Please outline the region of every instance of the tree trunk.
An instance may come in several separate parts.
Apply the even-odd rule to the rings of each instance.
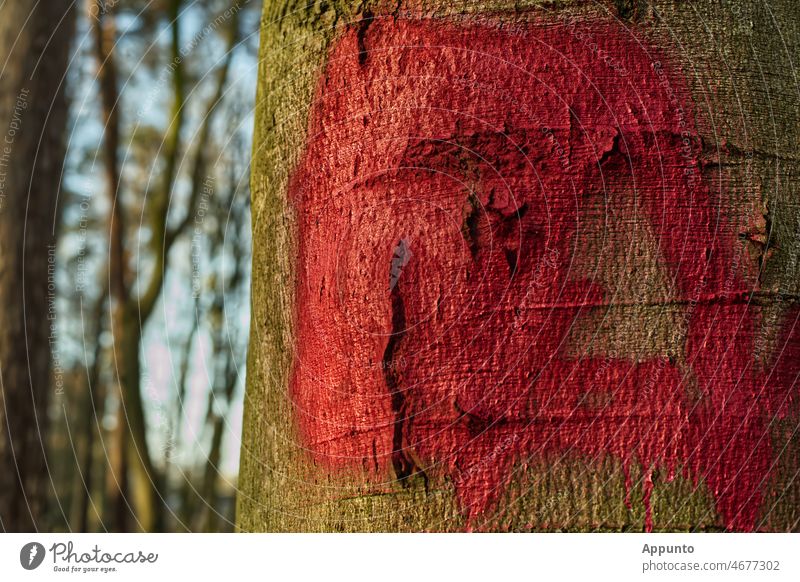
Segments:
[[[58,219],[57,204],[64,157],[67,102],[64,89],[69,52],[74,26],[73,12],[67,0],[40,2],[23,0],[0,5],[0,59],[3,63],[0,79],[0,121],[3,135],[0,147],[0,318],[0,502],[0,528],[7,531],[32,531],[40,527],[47,492],[48,472],[45,455],[46,411],[51,395],[63,389],[57,358],[52,376],[50,346],[55,347],[55,244]]]
[[[96,434],[101,438],[97,439],[102,442],[101,420],[103,416],[104,405],[101,395],[105,392],[99,388],[104,344],[96,338],[91,363],[87,361],[85,381],[81,382],[82,393],[79,397],[79,410],[76,424],[78,428],[77,432],[80,466],[75,469],[71,486],[73,495],[70,509],[69,526],[72,532],[88,532],[90,524],[95,518],[100,519],[99,509],[101,496],[93,496],[93,485],[95,478]],[[84,337],[99,338],[104,328],[104,315],[108,307],[108,287],[103,279],[99,284],[103,290],[95,302],[92,309],[86,312],[89,333],[84,333]]]
[[[700,2],[439,2],[276,2],[265,2],[252,180],[254,240],[251,337],[237,516],[238,528],[249,531],[564,530],[798,530],[800,521],[799,269],[800,98],[791,58],[800,47],[800,29],[793,0]]]

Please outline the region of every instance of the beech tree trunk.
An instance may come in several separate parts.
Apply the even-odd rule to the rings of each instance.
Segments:
[[[798,294],[800,101],[793,59],[800,48],[800,20],[794,0],[523,2],[307,2],[277,0],[265,2],[252,178],[253,250],[252,322],[237,517],[243,531],[798,530],[800,522],[800,434]]]
[[[45,452],[47,422],[46,407],[51,396],[62,388],[59,369],[51,370],[51,344],[55,345],[55,250],[58,195],[64,158],[67,109],[65,90],[69,49],[74,27],[73,11],[68,0],[35,1],[20,0],[0,5],[0,120],[2,135],[0,147],[0,306],[0,491],[0,529],[7,531],[33,531],[40,527],[48,484],[48,473]]]

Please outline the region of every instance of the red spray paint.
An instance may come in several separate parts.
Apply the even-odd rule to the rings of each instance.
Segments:
[[[679,72],[617,25],[598,22],[589,29],[560,24],[501,30],[491,26],[379,19],[345,33],[332,50],[311,111],[308,145],[290,184],[290,196],[298,218],[297,352],[290,388],[302,441],[314,460],[331,472],[365,469],[379,482],[418,476],[451,480],[470,524],[480,524],[520,463],[571,454],[597,458],[608,455],[645,467],[644,494],[648,529],[652,527],[650,503],[654,472],[669,480],[679,470],[708,486],[720,515],[729,529],[753,530],[773,461],[769,432],[770,418],[784,414],[796,391],[798,333],[786,334],[782,341],[792,348],[770,367],[772,378],[758,371],[752,356],[761,312],[749,303],[748,287],[732,267],[737,235],[726,225],[720,195],[700,179],[700,147],[688,92]],[[606,229],[632,200],[655,243],[652,253],[669,282],[662,301],[682,304],[686,331],[678,353],[665,353],[640,360],[589,355],[569,346],[570,333],[615,299],[599,275],[612,250],[601,244]],[[587,240],[596,242],[597,263],[592,270],[580,253]]]

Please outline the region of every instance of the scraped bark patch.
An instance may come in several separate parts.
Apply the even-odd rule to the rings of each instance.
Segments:
[[[567,454],[614,457],[643,466],[647,528],[653,527],[649,500],[656,474],[670,480],[677,470],[706,484],[728,529],[753,530],[773,461],[769,435],[770,420],[785,413],[796,392],[797,357],[780,357],[767,372],[756,368],[753,352],[760,316],[742,276],[731,269],[737,237],[725,222],[720,195],[701,180],[699,142],[687,89],[677,69],[616,24],[599,22],[586,29],[564,25],[531,25],[517,29],[376,18],[345,33],[333,47],[312,108],[307,148],[290,182],[290,198],[298,217],[296,355],[290,388],[301,439],[313,460],[332,473],[356,469],[371,472],[376,483],[421,477],[451,481],[470,524],[480,524],[513,476],[514,468],[530,459]],[[634,277],[665,281],[642,306],[641,317],[678,304],[681,312],[677,349],[643,357],[602,357],[603,345],[569,346],[571,333],[614,304],[643,304],[644,298],[608,287],[607,264],[620,259],[608,226],[622,207],[637,209],[628,228],[651,236],[643,266]],[[796,354],[799,335],[790,328],[780,340]],[[634,348],[651,330],[643,329],[628,341]],[[579,255],[582,248],[597,249],[590,262]]]

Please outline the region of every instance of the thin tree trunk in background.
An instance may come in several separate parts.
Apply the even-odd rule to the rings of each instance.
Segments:
[[[95,434],[102,435],[100,425],[102,421],[104,406],[101,400],[100,379],[100,370],[103,346],[100,340],[108,296],[104,280],[101,284],[104,290],[97,299],[89,318],[92,328],[84,334],[84,338],[95,338],[91,364],[86,368],[86,379],[82,386],[83,396],[79,420],[79,438],[80,464],[76,469],[72,485],[73,496],[69,521],[71,530],[75,532],[88,532],[91,519],[90,506],[95,518],[103,518],[99,513],[101,505],[92,499],[95,462]]]
[[[206,424],[212,427],[212,434],[208,457],[203,471],[200,492],[201,505],[194,521],[195,525],[191,530],[197,532],[217,532],[221,517],[216,504],[217,486],[221,472],[222,447],[230,408],[238,381],[238,372],[231,357],[222,357],[225,351],[233,348],[225,341],[231,339],[226,333],[224,304],[225,293],[230,294],[237,292],[242,280],[242,265],[243,257],[236,257],[235,271],[228,285],[221,286],[217,300],[211,311],[210,319],[216,320],[216,324],[212,330],[215,354],[224,364],[216,375],[216,384],[222,386],[222,390],[210,392],[206,420]],[[214,409],[222,407],[223,412]]]
[[[246,227],[246,212],[249,200],[242,200],[242,194],[238,188],[239,175],[235,167],[230,166],[227,184],[211,204],[211,214],[217,216],[227,215],[227,220],[214,225],[209,233],[210,245],[209,254],[213,257],[223,256],[227,245],[233,249],[231,260],[233,270],[221,277],[212,279],[209,293],[213,293],[213,298],[205,316],[211,337],[212,347],[212,361],[217,363],[214,368],[212,386],[207,405],[205,426],[211,426],[211,439],[208,456],[203,466],[198,492],[188,479],[184,493],[187,522],[192,524],[192,531],[199,532],[225,531],[222,526],[230,523],[227,513],[221,514],[217,502],[218,484],[220,480],[224,438],[228,424],[229,414],[239,378],[239,371],[233,356],[233,351],[243,337],[239,337],[237,328],[231,326],[225,315],[236,311],[228,306],[232,300],[242,295],[248,257],[244,252],[241,234]]]
[[[67,65],[74,28],[74,13],[68,0],[42,2],[20,0],[1,4],[0,12],[0,128],[2,143],[0,152],[0,391],[0,529],[8,531],[31,531],[40,528],[45,504],[48,476],[44,449],[47,426],[47,403],[59,387],[60,370],[56,367],[55,378],[51,375],[50,341],[55,341],[51,327],[56,323],[48,314],[54,315],[54,271],[58,197],[65,149],[65,134],[68,106],[65,91]]]
[[[199,494],[200,498],[199,508],[194,517],[192,531],[197,532],[214,532],[217,519],[216,486],[220,470],[221,448],[225,425],[222,415],[209,415],[212,429],[212,435],[209,453],[202,475]]]
[[[104,480],[104,485],[102,518],[101,522],[108,532],[121,532],[130,531],[129,524],[134,523],[134,513],[127,497],[129,472],[128,468],[126,438],[126,426],[124,422],[124,414],[118,409],[116,425],[107,434],[107,465]]]
[[[252,178],[253,234],[252,323],[236,526],[244,531],[573,530],[798,530],[800,526],[800,329],[798,302],[800,287],[800,104],[794,59],[800,50],[796,1],[648,2],[411,2],[313,3],[273,0],[264,6]]]
[[[108,230],[109,264],[109,293],[111,300],[108,311],[111,317],[110,328],[116,339],[123,345],[129,332],[122,323],[131,319],[127,314],[129,294],[125,247],[125,232],[124,209],[120,194],[121,179],[118,155],[120,140],[119,96],[116,64],[113,51],[116,41],[116,28],[113,16],[101,11],[92,17],[91,22],[98,73],[100,99],[102,104],[104,127],[105,172],[110,206]],[[119,350],[113,359],[116,369],[120,371],[116,380],[120,402],[117,414],[117,424],[108,440],[108,470],[106,474],[106,490],[104,496],[104,522],[113,531],[128,531],[135,519],[129,498],[127,451],[129,438],[127,416],[123,403],[125,397],[124,379],[129,376],[127,361],[121,357],[125,350]],[[87,3],[90,11],[94,5]]]

